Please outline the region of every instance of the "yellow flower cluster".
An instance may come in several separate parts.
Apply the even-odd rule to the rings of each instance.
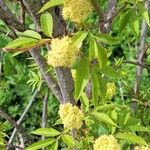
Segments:
[[[137,146],[133,149],[136,150],[150,150],[150,147],[148,146]]]
[[[110,135],[103,135],[101,136],[97,139],[96,140],[94,144],[94,150],[120,150],[120,145],[119,145],[117,140],[114,136]]]
[[[70,20],[75,22],[79,24],[85,21],[86,18],[90,15],[93,10],[93,6],[91,5],[90,0],[64,0],[64,6],[62,12],[64,19],[70,19]]]
[[[48,52],[48,64],[52,65],[53,67],[57,67],[61,66],[66,67],[72,67],[72,66],[74,63],[76,59],[76,56],[79,50],[76,46],[73,45],[72,40],[70,37],[66,36],[61,39],[57,38],[56,39],[52,39],[51,45],[51,49],[53,49]]]
[[[70,103],[66,103],[68,104],[61,104],[59,108],[59,113],[58,111],[60,118],[61,118],[65,128],[71,129],[74,128],[78,129],[81,128],[82,124],[82,120],[84,115],[82,111],[76,106],[74,106]]]
[[[106,95],[106,99],[111,100],[114,95],[116,91],[116,87],[114,83],[107,83],[107,90]]]

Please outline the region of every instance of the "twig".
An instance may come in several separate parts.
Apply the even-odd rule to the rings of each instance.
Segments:
[[[25,130],[25,129],[18,125],[14,119],[15,118],[11,118],[13,117],[9,116],[5,111],[4,112],[0,106],[0,116],[4,118],[15,128],[21,133],[24,135],[26,135]]]
[[[24,118],[27,113],[32,105],[33,101],[34,101],[36,96],[38,92],[38,90],[36,90],[33,95],[28,104],[26,108],[17,122],[18,125],[20,125]],[[12,133],[10,138],[8,144],[11,144],[16,134],[17,130],[16,128],[15,128]]]
[[[141,36],[139,49],[137,61],[139,64],[143,64],[144,58],[146,51],[145,45],[145,41],[147,34],[147,25],[144,19],[143,19],[142,23],[141,32]],[[134,89],[135,97],[138,98],[140,90],[140,86],[142,77],[143,67],[139,66],[137,66],[136,69],[136,80],[134,84]],[[137,106],[137,102],[133,102],[135,103],[132,103],[131,107],[133,112],[136,112]],[[147,12],[150,8],[150,1],[148,0],[146,1],[145,2],[145,7],[147,10]]]
[[[22,2],[24,5],[24,6],[31,17],[34,23],[37,28],[38,32],[40,30],[40,26],[38,20],[37,22],[37,17],[34,13],[32,9],[30,1],[24,0],[22,0]]]
[[[3,0],[0,0],[0,19],[1,19],[8,25],[14,28],[19,30],[20,31],[24,31],[25,27],[22,25],[20,21],[16,19],[16,17],[12,14],[8,8],[4,3]]]
[[[99,17],[100,27],[100,31],[104,33],[106,32],[106,30],[103,23],[104,19],[104,13],[98,1],[96,0],[91,0],[91,3],[95,9]]]
[[[127,63],[139,66],[147,69],[148,70],[150,70],[150,66],[149,66],[145,64],[139,64],[139,62],[129,61],[123,61],[123,63]]]
[[[42,128],[45,128],[47,123],[47,114],[48,100],[48,91],[44,97],[43,102],[42,115]],[[46,139],[45,138],[45,136],[42,136],[42,140]],[[45,150],[45,148],[41,149],[44,150]]]

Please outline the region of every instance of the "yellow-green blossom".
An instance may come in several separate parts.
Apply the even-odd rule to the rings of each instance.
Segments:
[[[148,146],[137,146],[133,149],[136,150],[150,150],[150,147]]]
[[[62,123],[63,123],[65,128],[71,129],[74,128],[78,129],[81,128],[82,124],[82,120],[84,115],[82,111],[76,106],[74,106],[70,103],[66,103],[68,104],[61,104],[59,108],[59,112],[58,112],[61,119],[62,119]]]
[[[116,91],[116,87],[114,83],[107,83],[107,90],[106,95],[106,99],[111,100],[114,95]]]
[[[94,145],[94,150],[120,150],[120,145],[119,145],[117,140],[114,136],[110,135],[104,135],[100,136],[97,140],[96,138]]]
[[[93,10],[93,8],[90,2],[90,0],[64,0],[64,4],[62,12],[64,19],[70,19],[70,20],[75,22],[79,24],[83,22],[84,22],[84,21],[89,15]]]
[[[61,66],[66,67],[71,67],[74,63],[76,59],[76,56],[79,50],[78,49],[78,48],[73,45],[72,40],[70,37],[66,36],[61,39],[57,38],[56,39],[52,39],[51,45],[51,49],[53,49],[48,52],[48,64],[52,65],[53,67],[57,67]]]

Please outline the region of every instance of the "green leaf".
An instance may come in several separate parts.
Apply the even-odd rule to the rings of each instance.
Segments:
[[[8,44],[5,48],[8,49],[6,48],[10,49],[24,47],[36,44],[36,42],[37,44],[39,40],[31,38],[21,37],[18,38]]]
[[[96,41],[97,40],[93,39],[95,38],[90,36],[89,43],[89,57],[90,61],[95,60],[93,59],[98,58],[98,49]]]
[[[142,126],[138,125],[134,125],[136,126],[129,126],[128,128],[132,131],[137,131],[146,132],[150,132],[150,129],[147,127]]]
[[[106,66],[100,70],[101,73],[109,76],[115,78],[119,78],[119,77],[116,71],[110,66]]]
[[[83,91],[81,94],[80,100],[82,105],[82,106],[84,110],[84,112],[87,112],[89,109],[89,100],[87,96]]]
[[[149,27],[150,27],[150,23],[148,11],[146,10],[143,4],[139,3],[138,4],[139,10],[141,14],[144,18]]]
[[[97,33],[94,37],[99,41],[104,43],[110,45],[118,44],[118,40],[114,37],[110,36],[107,34]]]
[[[99,79],[99,85],[100,95],[102,99],[105,99],[107,90],[107,85],[105,80],[99,75],[98,77]]]
[[[93,65],[91,68],[90,66],[90,72],[92,84],[92,98],[94,105],[95,109],[98,105],[99,99],[99,80],[98,76],[99,76],[97,71]]]
[[[41,135],[45,136],[50,137],[56,136],[60,134],[60,132],[52,128],[40,128],[32,132],[32,134]]]
[[[58,150],[58,141],[57,139],[55,143],[52,144],[54,145],[52,145],[50,150]]]
[[[85,39],[87,36],[87,32],[85,31],[78,31],[72,38],[73,44],[79,48],[81,47],[82,43]]]
[[[98,49],[98,59],[100,68],[102,68],[106,67],[108,58],[107,57],[107,51],[104,47],[99,44],[97,45]]]
[[[79,97],[81,96],[81,94],[83,91],[88,81],[89,75],[89,62],[87,58],[82,58],[82,61],[81,59],[77,66],[76,73],[75,88],[75,98],[76,100],[80,98]]]
[[[122,32],[124,30],[128,23],[132,13],[132,10],[130,9],[125,12],[127,13],[122,14],[120,21],[119,31]]]
[[[140,32],[139,29],[139,15],[138,17],[133,9],[130,19],[130,22],[131,26],[133,29],[135,36],[138,37]]]
[[[63,4],[63,0],[51,0],[49,1],[42,7],[38,13],[40,13],[52,7]]]
[[[44,34],[50,37],[52,36],[53,30],[53,19],[51,14],[47,12],[43,14],[40,16],[41,27]]]
[[[41,39],[41,35],[39,33],[32,30],[28,30],[24,31],[24,32],[19,34],[20,36],[29,38],[33,38],[34,40],[34,38],[40,40]]]
[[[66,144],[67,144],[68,147],[71,147],[75,145],[76,144],[73,138],[73,137],[68,134],[64,134],[62,137],[63,142]]]
[[[25,150],[37,150],[43,148],[52,144],[53,142],[54,144],[55,139],[51,138],[47,139],[44,139],[46,140],[36,142],[29,146],[30,147],[25,148]]]
[[[118,127],[117,126],[109,116],[103,113],[95,112],[93,113],[92,113],[98,120],[105,123],[110,125],[114,126]]]
[[[146,144],[145,140],[138,136],[134,134],[125,132],[123,133],[119,133],[115,135],[117,138],[128,141],[128,142],[137,144],[142,145],[146,145],[147,143]]]
[[[115,108],[116,106],[112,104],[105,104],[101,106],[98,106],[96,109],[96,111],[105,111],[110,110]]]

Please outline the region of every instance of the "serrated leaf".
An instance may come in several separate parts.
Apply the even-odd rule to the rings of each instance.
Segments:
[[[105,111],[110,110],[115,108],[116,106],[112,104],[105,104],[101,106],[98,106],[96,109],[96,111]]]
[[[5,47],[2,49],[5,51],[26,51],[32,49],[36,47],[42,46],[42,45],[50,42],[52,40],[50,39],[43,39],[39,40],[30,38],[21,37],[19,38],[18,38],[10,43]]]
[[[53,137],[58,135],[61,133],[55,129],[51,128],[40,128],[32,132],[32,134],[41,135],[49,137]]]
[[[31,38],[21,37],[18,38],[9,43],[5,48],[8,49],[18,48],[27,46],[32,45],[38,43],[39,40]]]
[[[72,38],[73,44],[79,48],[81,47],[82,43],[85,39],[87,36],[87,32],[85,31],[78,31]]]
[[[98,77],[99,79],[99,85],[100,95],[103,100],[106,96],[107,88],[107,86],[106,81],[99,75]]]
[[[82,105],[82,106],[84,110],[84,112],[87,112],[89,109],[89,100],[87,96],[83,91],[81,94],[80,100]]]
[[[24,32],[19,34],[20,36],[30,38],[34,38],[40,40],[41,39],[41,35],[39,33],[32,30],[28,30],[24,31]]]
[[[145,140],[138,136],[134,134],[125,132],[126,133],[119,133],[115,135],[117,138],[128,141],[128,142],[137,144],[142,145],[146,145],[146,144]]]
[[[43,14],[40,16],[40,21],[42,30],[44,34],[50,37],[52,36],[53,30],[53,19],[51,14],[47,12]]]
[[[57,139],[55,143],[52,144],[54,145],[52,145],[50,150],[58,150],[58,141]]]
[[[36,142],[29,146],[30,147],[25,148],[25,150],[37,150],[43,148],[52,144],[55,140],[56,139],[50,138],[48,139],[44,139],[46,140]]]
[[[119,30],[121,33],[123,31],[129,22],[129,20],[131,16],[132,12],[131,14],[132,11],[130,9],[125,12],[127,13],[122,14],[120,21]]]
[[[142,126],[138,125],[134,125],[136,126],[129,126],[128,128],[132,131],[137,131],[146,132],[150,132],[150,129],[147,127]]]
[[[94,69],[96,68],[92,66],[90,69],[90,72],[92,84],[92,98],[94,105],[95,109],[98,105],[99,99],[99,82],[98,73],[96,69]]]
[[[110,45],[118,44],[118,40],[114,37],[110,36],[107,34],[97,33],[94,37],[99,41],[104,43]]]
[[[99,44],[97,45],[98,49],[98,59],[100,68],[104,68],[107,64],[107,59],[108,61],[107,56],[107,51],[104,47]]]
[[[82,61],[81,59],[77,66],[76,73],[75,88],[75,98],[76,100],[80,98],[79,97],[81,96],[81,94],[83,91],[88,81],[89,75],[89,62],[87,58],[82,58]]]
[[[95,112],[93,113],[92,113],[98,120],[105,123],[110,125],[114,126],[118,127],[117,126],[109,116],[103,113]]]
[[[89,41],[89,57],[90,61],[95,60],[93,59],[98,58],[98,49],[96,41],[97,40],[93,39],[95,38],[90,36]]]
[[[62,137],[63,142],[66,144],[67,144],[68,147],[71,147],[75,145],[76,144],[73,138],[73,137],[68,134],[64,134]]]
[[[38,13],[40,13],[52,7],[63,4],[63,0],[51,0],[49,1],[42,7]]]

